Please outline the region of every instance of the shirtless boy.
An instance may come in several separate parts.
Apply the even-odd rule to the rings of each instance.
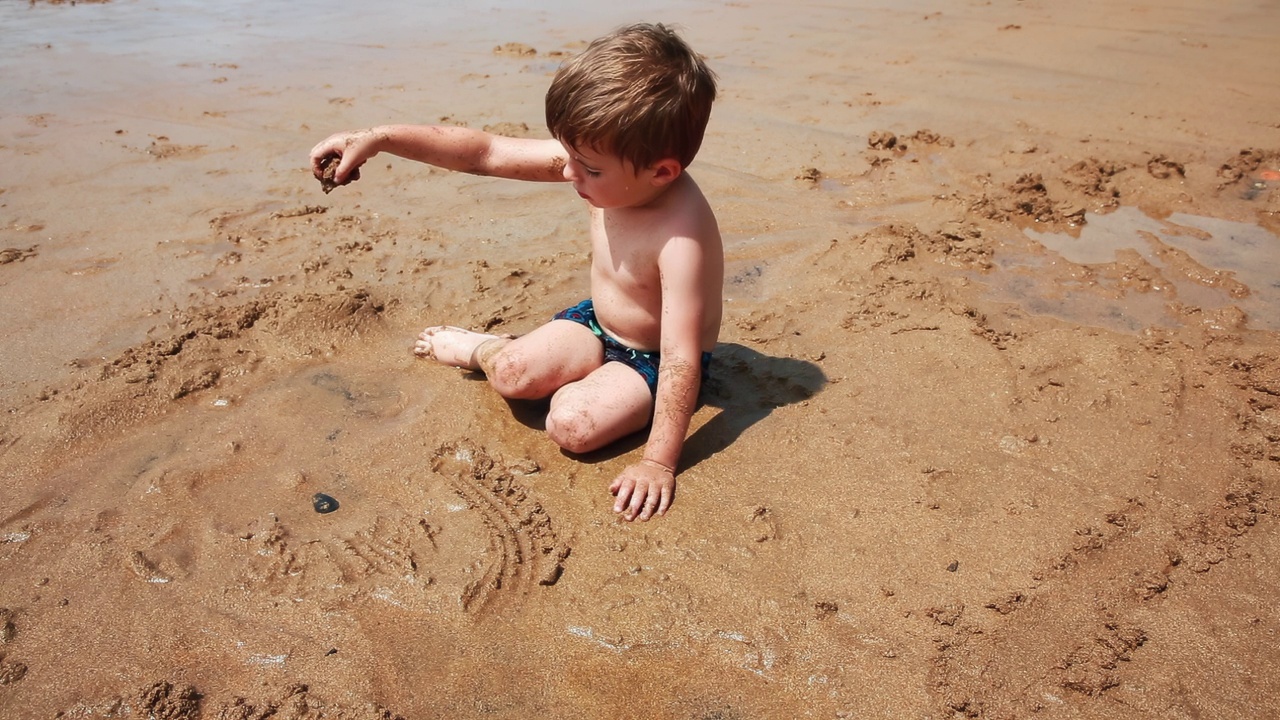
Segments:
[[[616,496],[614,511],[629,521],[665,514],[673,499],[677,466],[703,378],[718,336],[722,313],[723,249],[715,216],[687,168],[699,149],[716,92],[714,74],[679,37],[663,25],[633,25],[599,39],[559,69],[546,95],[546,116],[551,140],[512,138],[459,127],[393,125],[333,135],[311,150],[312,171],[321,178],[326,158],[340,157],[333,181],[345,185],[361,165],[381,151],[456,171],[521,180],[569,182],[590,207],[591,299],[559,313],[546,324],[518,338],[503,337],[447,326],[428,327],[419,337],[414,353],[445,364],[483,372],[494,389],[507,399],[550,399],[545,432],[566,451],[583,454],[651,426],[642,458],[624,469],[609,487]]]

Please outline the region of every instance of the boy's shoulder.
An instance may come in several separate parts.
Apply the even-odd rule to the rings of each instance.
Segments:
[[[646,206],[611,210],[597,210],[604,224],[611,227],[610,236],[628,242],[661,243],[672,238],[681,237],[699,240],[719,240],[717,221],[709,202],[692,178],[683,175]]]
[[[711,205],[697,184],[691,177],[684,175],[664,195],[659,205],[654,208],[655,213],[650,221],[652,230],[664,238],[684,237],[696,240],[703,244],[709,243],[719,246],[720,238],[717,221]]]
[[[687,222],[704,223],[708,220],[714,221],[714,212],[708,199],[690,175],[684,172],[666,193],[664,214],[673,223]]]

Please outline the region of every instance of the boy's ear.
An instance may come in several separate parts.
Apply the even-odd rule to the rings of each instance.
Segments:
[[[660,187],[677,179],[680,175],[682,171],[681,163],[673,158],[665,158],[658,161],[650,168],[651,176],[651,182],[655,187]]]

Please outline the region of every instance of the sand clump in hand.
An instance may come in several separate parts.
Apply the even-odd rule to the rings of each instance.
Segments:
[[[330,155],[320,160],[320,164],[322,171],[322,175],[320,179],[321,189],[327,195],[340,185],[335,179],[336,174],[340,160],[340,156],[336,155]],[[345,182],[340,184],[347,185],[360,179],[360,170],[357,168],[351,172]]]

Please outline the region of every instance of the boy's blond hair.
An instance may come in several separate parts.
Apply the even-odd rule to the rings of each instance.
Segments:
[[[637,169],[649,168],[661,159],[674,158],[685,168],[691,163],[700,147],[716,93],[716,77],[703,61],[675,32],[661,24],[628,25],[592,42],[585,51],[564,63],[557,72],[546,95],[546,121],[552,136],[572,147],[585,147],[617,156]]]

